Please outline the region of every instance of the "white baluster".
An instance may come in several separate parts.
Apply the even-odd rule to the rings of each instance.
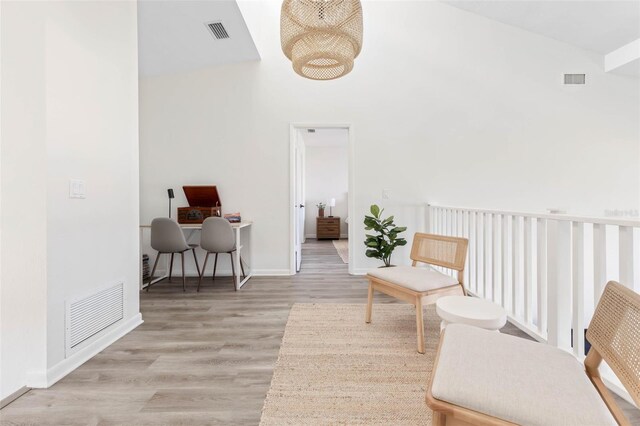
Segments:
[[[521,252],[520,243],[521,239],[520,232],[520,217],[516,216],[512,216],[512,280],[511,284],[512,290],[511,294],[512,298],[512,309],[515,316],[521,316],[520,301],[522,296],[520,287],[521,266],[520,262]]]
[[[462,214],[462,237],[469,239],[469,212],[463,211]],[[464,278],[466,287],[469,288],[470,268],[471,256],[468,248],[467,253],[467,257],[465,265],[466,265],[464,272]]]
[[[478,295],[484,298],[485,297],[483,276],[484,268],[483,269],[484,260],[483,241],[484,215],[482,212],[478,212],[476,219],[476,279]],[[481,289],[482,291],[481,295],[480,293]]]
[[[573,349],[574,355],[581,359],[584,355],[584,254],[584,227],[583,223],[577,222],[573,222],[572,227],[572,271],[573,319]]]
[[[501,247],[501,240],[500,236],[501,226],[500,220],[502,215],[495,214],[493,219],[492,230],[492,243],[493,251],[492,253],[493,265],[492,298],[495,303],[500,303],[502,275],[501,272],[501,255],[500,251]]]
[[[508,215],[502,215],[502,242],[501,246],[502,256],[502,275],[501,304],[506,310],[510,304],[511,284],[512,283],[510,271],[510,260],[509,256],[511,244],[510,245],[509,230],[509,224],[511,221]]]
[[[450,235],[450,230],[451,222],[450,211],[449,209],[445,209],[444,211],[445,219],[444,225],[444,230],[443,235]]]
[[[537,302],[538,330],[543,336],[547,336],[547,234],[546,219],[538,219],[537,222]]]
[[[634,248],[633,227],[621,226],[619,228],[619,280],[621,284],[632,289],[634,288],[634,261],[635,257],[634,252]]]
[[[594,224],[593,229],[593,235],[594,245],[593,249],[594,257],[594,304],[597,304],[607,280],[607,259],[606,226],[601,224]]]
[[[567,309],[572,304],[571,295],[571,225],[569,221],[553,220],[547,220],[547,286],[548,328],[548,344],[570,351],[571,347],[571,309]]]
[[[493,279],[492,256],[492,246],[491,246],[493,231],[492,227],[493,219],[493,214],[487,213],[483,229],[484,253],[484,278],[483,282],[484,286],[484,297],[491,300],[494,296],[493,289]]]
[[[477,295],[477,265],[476,234],[477,216],[476,212],[469,212],[469,244],[470,258],[469,279],[468,284],[470,289]]]
[[[532,324],[533,320],[533,296],[532,273],[531,235],[531,219],[525,216],[524,221],[523,245],[524,251],[523,250],[524,261],[523,265],[524,271],[524,318],[527,324]]]

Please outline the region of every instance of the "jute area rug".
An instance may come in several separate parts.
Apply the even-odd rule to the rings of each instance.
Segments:
[[[348,240],[333,240],[333,244],[336,249],[337,252],[343,262],[343,263],[347,264],[349,263],[349,259]]]
[[[425,404],[425,392],[432,368],[439,337],[439,320],[432,306],[425,310],[426,353],[422,356],[416,352],[415,310],[411,304],[374,304],[372,324],[364,324],[365,305],[345,304],[295,304],[291,309],[271,384],[264,405],[260,425],[431,425],[431,412]]]

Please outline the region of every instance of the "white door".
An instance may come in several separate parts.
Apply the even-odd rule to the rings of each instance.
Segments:
[[[295,148],[295,209],[296,213],[295,224],[295,250],[296,272],[300,271],[302,259],[302,244],[304,240],[305,214],[304,173],[304,143],[298,138]]]

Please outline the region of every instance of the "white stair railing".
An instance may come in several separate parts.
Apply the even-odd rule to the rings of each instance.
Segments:
[[[426,210],[428,232],[444,235],[465,237],[469,239],[469,248],[465,274],[466,287],[473,295],[491,300],[505,308],[512,323],[536,339],[571,352],[580,360],[584,359],[586,343],[584,333],[607,280],[616,280],[640,293],[640,221],[611,218],[578,217],[561,214],[541,214],[429,205]]]

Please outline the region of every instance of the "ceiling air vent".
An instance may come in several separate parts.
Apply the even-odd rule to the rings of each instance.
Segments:
[[[208,27],[208,28],[214,37],[219,40],[222,39],[226,39],[230,38],[228,33],[226,29],[221,22],[212,22],[204,24]]]
[[[307,129],[307,132],[310,133],[314,133],[317,131],[314,129]]]
[[[586,81],[586,75],[584,74],[564,74],[564,84],[567,85],[576,84],[580,84],[584,85]]]

